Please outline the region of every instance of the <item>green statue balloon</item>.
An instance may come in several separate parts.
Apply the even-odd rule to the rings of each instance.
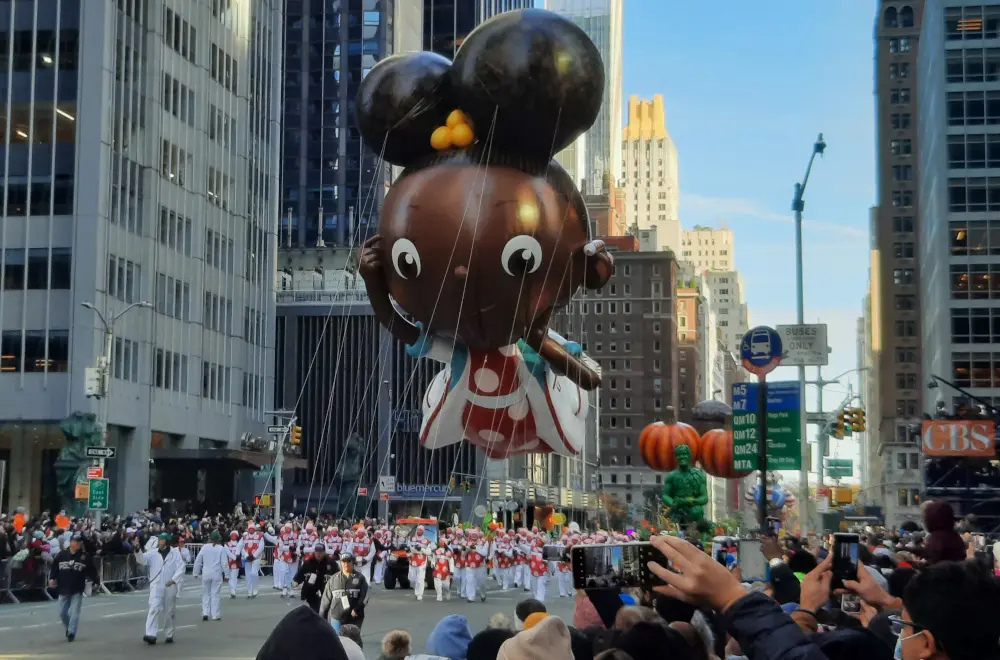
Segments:
[[[691,448],[682,444],[674,447],[674,454],[678,467],[666,475],[661,500],[669,509],[669,516],[683,528],[692,523],[701,523],[704,519],[704,506],[708,501],[705,473],[691,465]]]

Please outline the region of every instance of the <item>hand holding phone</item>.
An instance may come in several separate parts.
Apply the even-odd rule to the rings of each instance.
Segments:
[[[846,614],[851,615],[859,615],[861,612],[861,604],[862,602],[860,596],[854,593],[848,592],[842,595],[841,600],[841,611]]]
[[[835,586],[842,585],[844,580],[856,580],[858,575],[859,553],[859,535],[850,533],[835,533],[834,537],[833,550],[833,564],[832,569]]]

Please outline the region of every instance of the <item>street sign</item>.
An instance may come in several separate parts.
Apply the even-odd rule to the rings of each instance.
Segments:
[[[109,480],[105,478],[89,479],[89,487],[87,508],[94,510],[104,511],[108,509],[109,501]]]
[[[89,496],[89,483],[77,483],[75,486],[75,499],[80,500],[87,500]]]
[[[87,480],[104,478],[103,469],[99,466],[89,466],[87,469]]]
[[[380,492],[380,500],[387,501],[389,501],[391,496],[390,493],[386,492],[382,492],[381,494]]]
[[[828,477],[835,479],[853,476],[853,459],[844,459],[826,458],[826,472]]]
[[[280,435],[285,433],[288,427],[281,425],[275,425],[273,426],[268,426],[267,431],[270,434]]]
[[[782,361],[783,347],[781,337],[772,327],[758,326],[746,332],[741,341],[741,354],[742,366],[748,371],[760,377],[764,376],[774,370]]]
[[[115,447],[99,446],[91,446],[85,448],[85,456],[88,458],[94,458],[115,459],[117,451]]]
[[[804,324],[802,325],[778,325],[776,329],[782,341],[783,352],[781,360],[781,364],[785,366],[826,366],[829,362],[829,350],[827,342],[827,324]]]
[[[797,470],[801,468],[800,391],[798,381],[780,382],[767,383],[767,416],[768,470]],[[740,470],[758,470],[757,457],[758,448],[757,439],[758,393],[759,385],[755,383],[734,383],[732,391],[732,417],[734,468]]]
[[[359,487],[357,492],[358,496],[367,496],[368,494],[368,488],[366,487]]]
[[[395,476],[389,475],[381,475],[379,478],[379,490],[383,493],[391,493],[396,490]]]

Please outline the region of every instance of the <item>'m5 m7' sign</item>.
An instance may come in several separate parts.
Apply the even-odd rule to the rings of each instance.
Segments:
[[[993,420],[929,420],[922,423],[922,447],[924,456],[958,456],[991,458],[996,456],[996,426]]]

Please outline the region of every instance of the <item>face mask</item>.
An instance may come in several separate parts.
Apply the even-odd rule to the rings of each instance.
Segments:
[[[902,648],[903,642],[909,639],[917,636],[922,633],[917,632],[917,633],[904,637],[897,637],[897,639],[894,650],[894,660],[903,660],[903,653]]]

